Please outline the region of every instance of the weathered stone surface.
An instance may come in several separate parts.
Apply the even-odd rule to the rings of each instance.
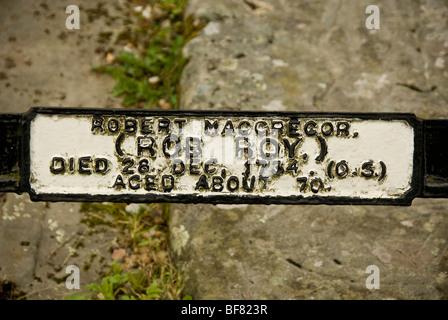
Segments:
[[[192,58],[184,73],[183,84],[183,107],[195,109],[214,108],[233,109],[325,111],[382,112],[413,112],[422,117],[433,117],[444,116],[447,112],[439,107],[446,105],[446,80],[448,73],[444,63],[448,48],[447,39],[446,4],[442,1],[403,2],[393,1],[379,2],[381,13],[381,29],[371,31],[365,28],[365,9],[370,2],[345,3],[340,1],[255,1],[259,8],[253,11],[244,1],[190,1],[188,14],[193,16],[193,21],[208,23],[201,33],[186,46],[184,53]],[[412,85],[425,92],[419,92],[399,84]]]
[[[65,287],[65,280],[67,276],[66,267],[74,264],[80,268],[80,285],[82,289],[88,283],[97,282],[108,268],[111,262],[111,250],[114,240],[119,234],[118,230],[108,227],[97,226],[93,228],[89,228],[81,222],[83,216],[79,212],[80,205],[71,203],[32,203],[27,195],[6,194],[2,198],[2,218],[0,222],[0,269],[0,274],[3,279],[14,282],[19,290],[27,294],[26,299],[62,299],[73,292]]]
[[[188,290],[198,299],[387,299],[431,299],[446,298],[446,273],[447,253],[445,200],[426,201],[419,200],[410,208],[320,206],[241,206],[237,208],[222,206],[200,205],[186,209],[178,207],[172,211],[171,229],[173,250],[180,264],[187,270]],[[365,271],[368,265],[377,265],[380,270],[380,290],[367,290],[364,284],[368,275]]]
[[[110,18],[119,14],[116,6],[95,1],[79,3],[75,1],[80,7],[81,29],[66,30],[65,21],[69,15],[65,12],[68,5],[65,1],[39,2],[24,1],[4,2],[0,15],[0,25],[3,35],[0,41],[0,71],[3,75],[0,79],[0,103],[2,112],[25,112],[32,106],[97,107],[113,107],[119,105],[119,101],[108,94],[114,83],[110,77],[93,73],[90,68],[105,62],[105,52],[118,49],[112,43],[117,35],[124,28],[123,19]],[[101,35],[112,31],[110,41],[105,41]]]
[[[0,42],[0,113],[26,112],[32,106],[99,107],[117,107],[120,101],[111,97],[110,92],[113,86],[113,79],[105,75],[94,74],[90,68],[105,62],[106,52],[119,49],[113,42],[125,26],[124,19],[128,19],[120,10],[120,4],[112,2],[104,3],[97,1],[68,3],[64,1],[10,1],[3,3],[0,12],[0,27],[2,31]],[[96,227],[93,231],[81,222],[80,203],[32,203],[27,195],[4,194],[0,196],[0,280],[15,282],[17,290],[24,292],[27,299],[60,299],[74,292],[65,288],[66,266],[77,265],[80,269],[80,283],[82,288],[89,283],[99,281],[111,262],[111,248],[118,233],[114,228]],[[69,30],[64,26],[68,15],[65,10],[69,4],[79,4],[81,13],[81,30]],[[103,39],[106,32],[111,32],[110,40]]]
[[[371,2],[259,0],[190,0],[187,12],[187,21],[205,26],[185,47],[184,54],[191,59],[183,73],[181,106],[185,109],[212,109],[371,112],[412,112],[423,118],[448,118],[448,67],[446,63],[448,48],[448,4],[443,1],[376,1],[381,11],[381,30],[371,31],[365,28],[365,9]],[[187,277],[186,290],[197,299],[448,299],[448,239],[447,199],[416,199],[411,207],[357,206],[255,206],[172,205],[170,226],[173,255]],[[371,264],[380,267],[380,290],[366,290],[366,268]]]

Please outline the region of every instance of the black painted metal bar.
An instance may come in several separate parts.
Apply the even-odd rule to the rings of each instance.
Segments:
[[[423,135],[424,139],[423,148],[424,146],[423,152],[425,165],[424,166],[424,176],[422,197],[433,198],[444,198],[448,197],[448,120],[440,119],[434,120],[423,120]]]
[[[20,190],[20,177],[21,173],[20,162],[22,158],[21,146],[22,130],[22,114],[0,114],[0,192],[15,192],[19,193],[26,190]]]
[[[340,113],[282,113],[230,111],[211,112],[207,111],[126,110],[50,108],[35,108],[24,114],[0,114],[0,192],[33,193],[29,186],[29,131],[30,123],[36,113],[51,114],[97,114],[140,116],[150,115],[173,116],[190,116],[211,115],[238,116],[248,118],[256,116],[283,117],[291,117],[295,116],[306,117],[343,117],[348,115],[362,119],[387,119],[404,118],[412,122],[415,132],[413,191],[408,196],[407,201],[399,201],[387,203],[380,201],[376,203],[366,202],[365,204],[410,205],[413,198],[419,197],[430,198],[448,198],[448,120],[442,119],[419,119],[411,114],[374,114],[360,113],[356,114]],[[364,204],[363,201],[352,201],[345,199],[345,201],[337,201],[325,200],[324,204]],[[108,197],[106,201],[125,202],[132,202],[133,197]],[[76,198],[64,198],[64,196],[46,198],[52,201],[78,201]],[[79,201],[102,201],[105,199],[85,196],[81,197]],[[198,199],[186,200],[173,198],[171,202],[208,202]],[[263,196],[258,199],[248,198],[247,203],[263,203]],[[233,201],[229,198],[223,203],[240,203],[245,202],[240,200]],[[170,201],[170,197],[160,197],[160,202]],[[312,200],[305,203],[320,204],[321,202]],[[31,200],[40,200],[47,199],[33,196]],[[288,200],[280,203],[290,204],[293,202]],[[278,203],[267,199],[266,203]],[[214,204],[220,201],[209,201]],[[137,202],[143,202],[141,197]]]

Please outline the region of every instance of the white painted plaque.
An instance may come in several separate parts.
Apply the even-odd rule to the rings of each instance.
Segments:
[[[232,202],[265,203],[275,203],[275,199],[287,199],[286,203],[307,203],[307,199],[315,199],[317,203],[330,203],[329,199],[401,199],[411,190],[414,165],[414,127],[405,119],[363,119],[354,117],[318,116],[295,117],[278,115],[260,116],[204,113],[200,114],[176,113],[133,116],[132,112],[102,115],[97,112],[93,114],[61,114],[37,113],[30,123],[30,186],[34,195],[72,195],[81,199],[97,196],[99,201],[121,197],[126,201],[150,202],[155,200],[186,202]]]

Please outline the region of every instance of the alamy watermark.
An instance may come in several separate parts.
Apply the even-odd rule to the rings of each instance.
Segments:
[[[370,14],[367,18],[365,22],[366,28],[370,30],[374,29],[376,30],[380,29],[380,8],[376,5],[370,5],[366,7],[365,13]],[[80,11],[78,6],[74,5],[70,5],[66,7],[66,13],[70,15],[66,19],[66,23],[65,21],[66,28],[70,30],[75,29],[80,29]]]
[[[366,14],[370,14],[367,18],[365,24],[366,28],[370,30],[375,29],[377,30],[380,29],[380,10],[378,6],[376,5],[370,5],[366,7],[366,11],[365,12]]]
[[[66,19],[66,23],[65,21],[66,28],[70,30],[75,29],[80,29],[80,14],[79,7],[75,5],[70,5],[66,7],[66,13],[70,13],[70,14]]]
[[[67,277],[66,282],[66,288],[70,290],[76,289],[80,289],[80,271],[78,266],[74,265],[70,265],[66,267],[66,273],[71,274]]]
[[[367,289],[371,290],[372,289],[380,289],[380,271],[377,265],[369,265],[366,269],[366,274],[370,274],[367,278],[365,284]]]

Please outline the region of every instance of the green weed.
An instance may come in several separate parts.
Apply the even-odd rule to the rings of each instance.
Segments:
[[[85,288],[88,292],[72,294],[65,299],[145,300],[166,299],[193,299],[188,295],[182,295],[183,279],[181,273],[172,266],[168,252],[168,223],[169,205],[165,204],[135,204],[83,203],[81,210],[84,214],[83,222],[92,228],[97,225],[120,226],[124,236],[119,239],[120,249],[127,248],[125,257],[113,263],[108,274],[98,283],[89,284]],[[133,6],[150,7],[152,14],[149,19],[138,12],[139,24],[134,30],[124,33],[116,40],[130,45],[134,50],[125,50],[107,64],[93,68],[94,71],[109,74],[116,80],[112,92],[113,96],[123,96],[123,104],[130,107],[141,108],[152,108],[158,106],[165,109],[178,109],[178,85],[183,68],[188,61],[182,57],[182,49],[185,41],[194,35],[196,31],[193,27],[183,28],[183,13],[186,0],[129,0]]]
[[[93,228],[99,224],[106,224],[112,226],[116,226],[121,229],[123,235],[118,240],[120,248],[127,248],[125,257],[119,261],[113,263],[108,274],[102,278],[101,283],[91,283],[84,288],[90,292],[70,295],[65,299],[143,300],[166,299],[191,299],[191,296],[183,296],[183,279],[181,274],[172,264],[168,252],[168,229],[167,222],[169,210],[169,204],[140,204],[84,203],[81,208],[84,215],[84,222]]]
[[[177,86],[179,82],[182,70],[187,61],[182,55],[182,48],[185,42],[182,23],[183,10],[186,0],[159,0],[157,1],[146,1],[140,5],[144,7],[148,6],[152,8],[151,12],[158,12],[149,19],[145,19],[140,15],[139,26],[127,40],[136,47],[144,47],[139,53],[123,51],[112,64],[93,68],[94,71],[110,74],[115,80],[115,85],[112,92],[113,96],[124,96],[123,104],[126,106],[151,108],[157,105],[163,108],[178,108],[178,97]]]
[[[99,300],[148,300],[171,299],[182,299],[181,293],[182,289],[178,284],[179,276],[171,270],[163,267],[158,270],[145,271],[141,269],[123,272],[121,264],[113,263],[109,274],[103,278],[100,284],[93,283],[84,287],[91,293],[77,293],[67,296],[64,300],[84,300],[88,299]],[[182,298],[188,301],[192,297],[187,295]]]

